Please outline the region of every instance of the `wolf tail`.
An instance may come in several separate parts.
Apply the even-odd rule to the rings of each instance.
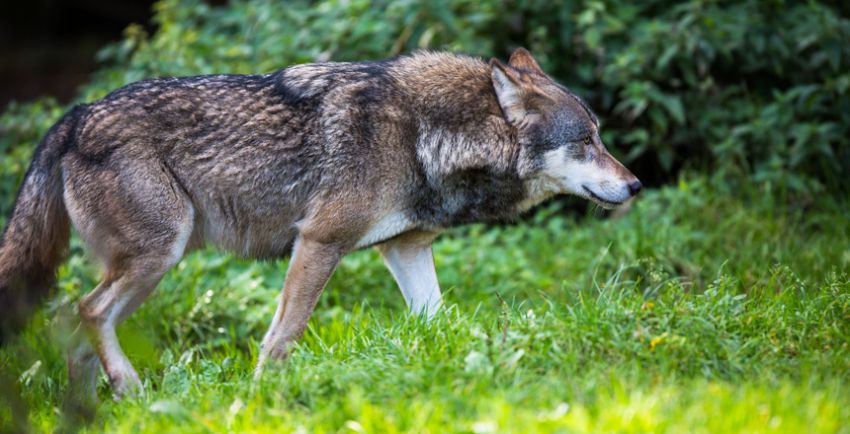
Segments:
[[[9,220],[0,240],[0,344],[8,341],[25,326],[31,314],[50,293],[55,282],[57,268],[65,258],[69,242],[70,222],[63,200],[63,185],[59,160],[63,153],[73,144],[76,127],[84,106],[77,106],[66,114],[52,127],[34,152],[33,159],[20,188]]]

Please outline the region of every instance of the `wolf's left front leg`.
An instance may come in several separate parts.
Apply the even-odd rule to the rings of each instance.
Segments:
[[[280,302],[270,327],[263,340],[255,373],[255,379],[261,375],[263,366],[268,359],[279,360],[286,358],[291,343],[301,337],[323,289],[341,258],[342,250],[337,246],[300,238],[295,243]]]
[[[428,319],[432,318],[442,304],[441,294],[434,265],[431,244],[437,233],[417,231],[403,234],[377,246],[387,266],[396,280],[412,313],[417,314],[424,314]]]

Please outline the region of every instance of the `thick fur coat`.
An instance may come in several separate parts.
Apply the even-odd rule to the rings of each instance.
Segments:
[[[425,52],[378,62],[304,64],[263,75],[220,75],[146,80],[126,86],[93,103],[76,106],[51,129],[36,152],[0,245],[0,296],[4,312],[3,335],[21,326],[37,300],[50,289],[56,268],[64,257],[71,224],[105,266],[104,280],[80,302],[81,319],[92,346],[83,340],[70,356],[71,380],[93,378],[98,356],[118,395],[132,389],[140,381],[116,340],[114,328],[150,294],[163,274],[189,251],[210,244],[252,259],[293,255],[280,306],[263,344],[258,370],[266,359],[285,358],[288,343],[300,336],[323,287],[342,254],[361,248],[377,245],[413,310],[432,315],[441,302],[430,250],[431,240],[443,229],[465,223],[507,219],[557,193],[574,193],[612,208],[634,195],[641,186],[635,177],[609,155],[599,139],[597,118],[582,100],[544,74],[529,52],[519,49],[507,64],[454,54]]]

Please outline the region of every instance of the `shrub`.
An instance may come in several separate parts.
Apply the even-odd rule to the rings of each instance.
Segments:
[[[723,2],[699,0],[642,2],[583,0],[574,2],[470,0],[413,1],[294,1],[283,4],[272,0],[234,1],[223,7],[212,7],[199,0],[163,0],[155,5],[156,32],[150,36],[138,24],[127,27],[123,41],[102,49],[98,56],[105,66],[80,92],[80,100],[90,101],[124,84],[150,76],[268,72],[290,64],[313,61],[378,59],[422,48],[446,49],[488,56],[505,56],[516,46],[526,46],[534,52],[546,70],[590,100],[603,120],[605,141],[646,181],[657,184],[674,178],[683,167],[716,172],[733,186],[740,180],[759,182],[778,190],[799,194],[844,191],[841,175],[850,171],[850,43],[850,24],[844,6],[827,2],[738,1]],[[55,104],[41,103],[34,106],[12,106],[0,120],[0,150],[14,163],[0,162],[4,170],[19,174],[3,181],[20,180],[20,158],[48,125],[40,120],[57,116]],[[8,206],[11,187],[0,190],[3,206]]]

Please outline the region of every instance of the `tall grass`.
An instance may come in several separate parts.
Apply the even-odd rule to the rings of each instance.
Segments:
[[[714,183],[693,177],[674,187],[649,192],[624,216],[606,219],[572,216],[553,203],[516,225],[464,227],[443,235],[435,246],[435,258],[448,307],[430,323],[407,314],[393,280],[373,251],[358,252],[345,259],[330,282],[306,334],[289,361],[255,383],[250,379],[258,342],[269,320],[284,276],[285,262],[246,262],[212,250],[192,254],[167,275],[152,298],[120,329],[121,340],[146,382],[142,397],[113,402],[103,379],[100,386],[102,402],[87,430],[117,432],[708,432],[848,432],[850,422],[850,279],[845,271],[850,261],[850,234],[839,203],[818,203],[807,209],[781,208],[759,192],[720,195]],[[64,423],[65,366],[62,350],[73,323],[74,302],[96,283],[97,272],[75,240],[72,257],[60,271],[60,292],[16,343],[0,351],[2,370],[20,392],[34,430],[49,431]],[[11,406],[0,411],[0,422],[11,424]]]

